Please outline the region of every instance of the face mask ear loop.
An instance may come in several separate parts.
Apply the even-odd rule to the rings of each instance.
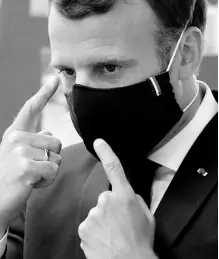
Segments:
[[[189,22],[188,20],[187,22],[184,29],[183,30],[177,43],[172,56],[168,66],[166,72],[170,72],[169,71],[171,67],[177,51],[182,38],[185,30],[186,30],[187,26]]]
[[[199,92],[199,85],[198,85],[196,94],[195,95],[191,101],[183,110],[183,112],[186,112],[188,109],[190,107],[197,97]]]

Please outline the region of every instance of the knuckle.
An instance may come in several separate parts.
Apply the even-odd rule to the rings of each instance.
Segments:
[[[109,198],[110,192],[108,191],[104,191],[106,192],[101,193],[98,198],[98,204],[105,204]]]
[[[26,148],[24,146],[18,145],[20,146],[17,146],[14,150],[15,153],[20,156],[25,157],[27,153]]]
[[[23,159],[21,162],[22,172],[22,174],[26,174],[31,171],[32,167],[33,169],[33,164],[32,164],[31,160],[27,159]]]
[[[96,219],[98,215],[98,211],[96,207],[94,208],[92,208],[89,213],[88,216],[88,218],[92,219]]]
[[[50,156],[49,160],[54,163],[58,166],[60,166],[61,162],[61,156],[60,155],[53,152],[51,152],[49,158]]]
[[[62,148],[62,144],[60,140],[58,138],[54,138],[54,144],[58,152],[60,152],[61,148]]]
[[[13,132],[10,132],[7,138],[8,141],[12,144],[17,144],[19,141],[20,134],[16,131],[11,131]]]
[[[48,170],[54,174],[56,176],[57,175],[59,170],[59,166],[56,164],[52,162],[48,162]]]
[[[79,225],[78,229],[78,233],[80,238],[82,238],[86,235],[87,227],[86,221],[84,221]]]
[[[40,112],[40,108],[35,105],[37,102],[36,97],[36,93],[33,97],[28,100],[27,101],[25,104],[25,109],[26,107],[29,111],[31,115],[32,114]]]
[[[113,161],[113,162],[106,164],[105,169],[106,167],[106,170],[110,172],[111,171],[116,171],[120,169],[121,169],[121,165],[119,161]]]
[[[12,131],[12,126],[10,126],[10,127],[6,129],[2,137],[2,139],[5,139]]]

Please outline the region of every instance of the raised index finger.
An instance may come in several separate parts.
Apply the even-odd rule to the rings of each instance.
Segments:
[[[23,131],[34,132],[35,132],[38,121],[39,121],[40,115],[43,109],[54,94],[58,88],[59,82],[58,77],[54,77],[46,83],[46,84],[42,86],[38,92],[24,104],[24,105],[17,116],[12,125],[11,128]]]
[[[125,173],[121,164],[118,158],[112,150],[110,146],[103,140],[101,139],[96,139],[94,143],[94,148],[96,152],[102,163],[108,178],[112,186],[112,191],[125,193],[129,190],[131,190],[131,187],[126,177]]]

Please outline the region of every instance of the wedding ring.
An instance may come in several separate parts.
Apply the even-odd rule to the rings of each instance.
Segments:
[[[44,154],[43,161],[48,161],[49,159],[49,155],[50,151],[47,149],[42,149],[44,150]]]

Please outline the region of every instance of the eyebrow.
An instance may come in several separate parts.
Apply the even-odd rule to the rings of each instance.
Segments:
[[[66,70],[66,68],[73,69],[71,68],[73,67],[64,65],[57,63],[58,64],[51,62],[53,61],[50,61],[48,66],[51,68],[56,68],[54,69],[60,70],[65,68]]]
[[[133,65],[137,63],[137,60],[136,60],[132,58],[121,57],[117,57],[107,56],[108,57],[101,58],[94,60],[96,59],[90,60],[88,60],[82,63],[85,64],[86,67],[92,66],[96,66],[104,64],[112,64],[110,63],[125,65]],[[50,61],[49,66],[59,70],[64,69],[73,69],[75,68],[71,65],[69,65],[62,63],[64,64],[58,63],[53,63],[53,61]]]

